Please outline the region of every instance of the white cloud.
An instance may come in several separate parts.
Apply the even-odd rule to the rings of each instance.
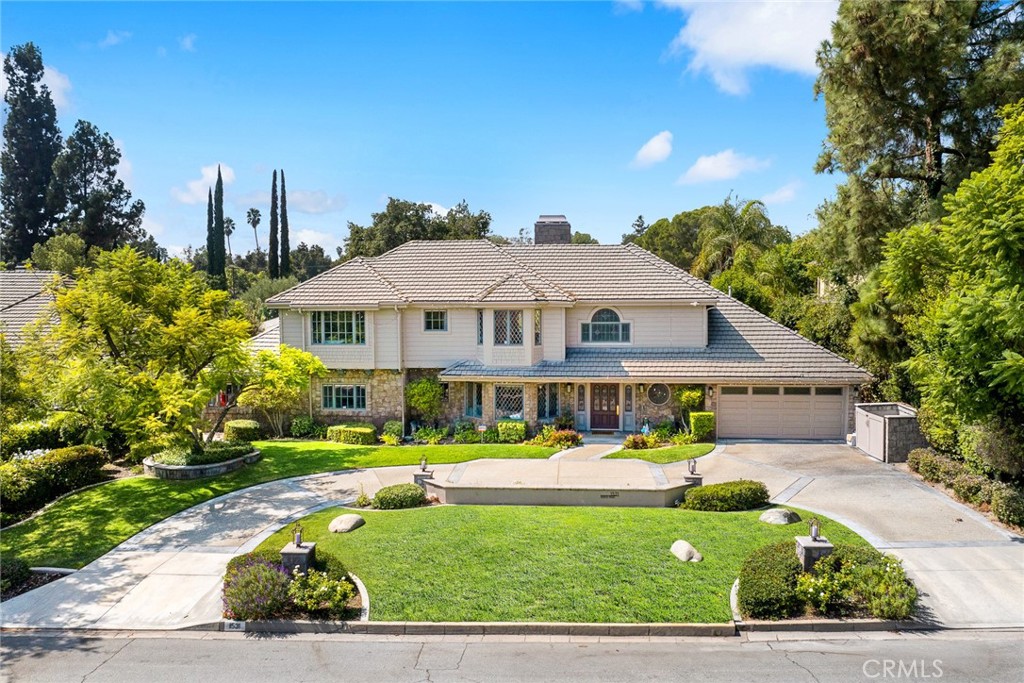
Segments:
[[[765,195],[760,200],[767,205],[782,204],[792,201],[796,196],[797,192],[802,185],[801,181],[793,181],[784,185],[776,190]]]
[[[770,0],[753,0],[749,2],[696,2],[692,0],[666,0],[661,3],[678,9],[686,15],[686,23],[668,48],[671,54],[689,54],[688,70],[698,73],[708,73],[721,91],[739,96],[749,90],[747,71],[761,66],[810,75],[816,74],[815,53],[821,42],[830,36],[831,24],[836,18],[838,2],[809,0],[789,2],[774,2]]]
[[[737,177],[743,173],[753,171],[762,170],[770,165],[770,161],[736,153],[733,149],[728,149],[713,155],[702,156],[678,179],[677,184],[693,184],[731,179]]]
[[[163,234],[165,230],[164,226],[160,223],[148,217],[143,217],[142,226],[145,231],[152,236],[157,237]]]
[[[426,202],[430,207],[431,211],[438,216],[442,216],[446,215],[449,209],[439,204],[432,202]]]
[[[179,37],[178,42],[180,49],[187,52],[195,52],[196,48],[195,46],[198,36],[194,33],[189,33],[189,34]]]
[[[308,245],[321,245],[327,253],[333,256],[337,247],[343,245],[337,235],[308,229],[301,229],[291,234],[289,240],[291,247],[294,248],[299,244],[304,242]]]
[[[331,196],[321,190],[312,191],[298,190],[287,190],[287,204],[289,211],[294,210],[302,213],[313,214],[321,214],[341,211],[346,205],[346,199],[341,195]]]
[[[177,187],[171,189],[172,196],[178,201],[184,204],[199,204],[207,201],[209,189],[215,185],[217,174],[218,164],[215,163],[201,168],[201,178],[194,180],[188,181],[184,190]],[[226,186],[235,181],[235,174],[232,168],[221,162],[220,166],[223,181]]]
[[[47,86],[50,91],[52,100],[59,114],[65,112],[70,105],[70,93],[72,87],[69,77],[54,67],[44,64],[44,72],[41,80],[42,84]],[[6,75],[0,69],[0,97],[6,94],[8,86]],[[7,53],[0,52],[0,63],[6,59]]]
[[[127,31],[120,31],[108,30],[106,37],[97,44],[101,48],[106,48],[114,46],[124,42],[132,37],[132,33]]]
[[[634,168],[646,168],[664,161],[670,156],[672,149],[673,134],[667,130],[659,133],[646,142],[638,151],[630,165]]]
[[[635,12],[641,12],[643,9],[643,0],[614,0],[614,11],[619,14],[623,14]]]

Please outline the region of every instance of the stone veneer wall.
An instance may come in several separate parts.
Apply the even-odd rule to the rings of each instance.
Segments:
[[[327,424],[335,424],[347,422],[370,422],[380,429],[387,420],[402,420],[404,401],[404,387],[403,372],[396,370],[333,370],[324,378],[313,378],[310,397],[313,405],[313,417]],[[322,386],[331,384],[360,384],[367,387],[366,410],[338,410],[322,408]],[[300,410],[298,414],[309,414]]]

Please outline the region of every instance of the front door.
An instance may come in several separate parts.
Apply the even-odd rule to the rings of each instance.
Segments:
[[[612,384],[597,384],[591,386],[591,430],[619,430],[619,386]]]

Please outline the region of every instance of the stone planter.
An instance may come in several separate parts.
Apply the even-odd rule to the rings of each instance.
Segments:
[[[260,450],[255,450],[250,453],[237,458],[217,463],[186,466],[160,464],[155,462],[152,457],[147,457],[143,462],[144,474],[151,476],[155,476],[162,479],[179,480],[186,480],[203,478],[227,473],[238,469],[248,464],[253,464],[261,458]]]

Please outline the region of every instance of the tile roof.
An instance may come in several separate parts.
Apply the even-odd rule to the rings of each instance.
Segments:
[[[264,321],[260,326],[256,334],[248,340],[250,351],[254,354],[264,350],[271,351],[276,353],[279,349],[280,343],[280,336],[279,332],[280,324],[280,317],[276,317]]]
[[[56,277],[62,277],[60,273],[55,271],[29,270],[0,271],[0,329],[13,347],[18,347],[25,341],[22,332],[25,326],[38,320],[45,312],[46,307],[53,302],[54,298],[43,290]]]

